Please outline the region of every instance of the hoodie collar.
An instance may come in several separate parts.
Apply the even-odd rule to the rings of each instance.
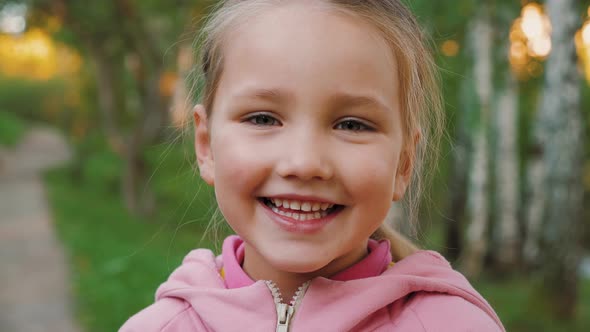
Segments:
[[[499,319],[491,307],[472,287],[464,276],[453,270],[448,262],[438,253],[429,251],[419,251],[397,262],[390,269],[383,265],[386,270],[379,275],[369,278],[349,279],[345,282],[321,277],[314,278],[311,283],[297,314],[298,326],[294,331],[311,331],[325,325],[326,320],[330,321],[333,331],[348,331],[381,308],[390,308],[385,312],[390,313],[391,305],[397,301],[414,293],[422,293],[426,292],[459,296],[482,310],[495,321],[501,331],[505,331]],[[220,331],[236,331],[245,326],[253,326],[252,330],[262,331],[273,330],[276,323],[276,317],[272,316],[276,308],[266,284],[262,281],[253,282],[240,267],[238,257],[243,258],[243,251],[238,255],[238,249],[243,241],[233,238],[224,244],[235,249],[225,253],[231,258],[233,252],[234,261],[230,259],[223,263],[223,254],[217,257],[209,249],[197,249],[188,254],[181,265],[157,291],[156,299],[173,298],[189,302],[199,318],[213,330]],[[230,285],[235,286],[240,281],[249,287],[230,288],[218,272],[224,263]],[[355,271],[357,266],[363,266],[362,261],[341,272],[347,279],[351,277],[350,270]],[[377,242],[377,247],[366,257],[371,261],[375,252],[381,252],[382,242]],[[234,321],[226,318],[239,317],[240,325],[236,326]]]
[[[369,254],[360,261],[330,277],[329,279],[339,281],[346,281],[378,276],[386,270],[390,264],[392,260],[389,241],[385,240],[377,241],[369,238],[368,247]],[[226,238],[223,243],[222,252],[223,266],[226,286],[230,289],[249,286],[255,283],[245,271],[241,268],[244,258],[244,254],[245,242],[238,235],[233,235]]]

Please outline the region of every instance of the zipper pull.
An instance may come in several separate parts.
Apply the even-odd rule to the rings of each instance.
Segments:
[[[277,303],[277,325],[276,332],[288,332],[289,328],[290,321],[294,311],[294,308],[291,306],[283,303],[279,303],[278,305]]]

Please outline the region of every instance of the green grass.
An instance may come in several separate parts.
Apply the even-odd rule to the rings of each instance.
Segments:
[[[537,284],[535,280],[527,277],[514,277],[501,281],[495,280],[481,280],[474,283],[475,287],[488,301],[496,311],[508,331],[513,332],[531,332],[535,331],[554,332],[560,332],[564,331],[573,332],[586,332],[590,326],[590,280],[585,280],[580,283],[580,290],[579,305],[577,309],[577,316],[575,320],[571,321],[559,321],[546,314],[543,314],[543,310],[540,306],[538,301],[535,301],[534,288]]]
[[[101,189],[100,178],[91,178],[110,173],[86,172],[83,179],[73,182],[68,169],[57,170],[47,174],[48,193],[58,233],[69,254],[71,265],[78,318],[89,332],[116,331],[127,318],[153,302],[155,291],[190,250],[199,247],[214,247],[210,240],[198,243],[210,216],[210,190],[203,188],[196,199],[193,194],[203,185],[189,168],[180,171],[178,161],[185,157],[175,148],[162,163],[152,179],[152,184],[156,189],[162,203],[157,216],[149,220],[143,220],[130,216],[123,206],[117,191],[112,191],[107,187]],[[110,158],[103,155],[96,160],[90,160],[88,165],[103,163]],[[155,161],[160,159],[161,152],[156,148],[153,152]]]
[[[20,139],[23,135],[26,129],[26,125],[24,121],[14,114],[9,112],[4,111],[0,111],[0,145],[8,146],[12,146],[16,144]]]

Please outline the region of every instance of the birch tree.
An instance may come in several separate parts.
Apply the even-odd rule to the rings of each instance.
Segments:
[[[478,106],[477,96],[473,87],[473,81],[470,79],[462,79],[459,89],[459,98],[460,104],[458,117],[454,131],[454,142],[452,148],[452,158],[451,171],[449,183],[448,219],[443,220],[447,223],[445,238],[445,256],[452,261],[458,259],[463,251],[463,227],[465,219],[467,200],[467,188],[469,164],[469,153],[472,149],[470,138],[470,116]],[[465,57],[472,57],[469,53]]]
[[[583,120],[580,107],[580,76],[577,70],[574,37],[576,31],[581,25],[575,9],[576,0],[547,0],[546,4],[547,12],[553,26],[552,37],[553,50],[547,61],[543,98],[535,124],[535,144],[538,148],[540,160],[544,174],[542,181],[546,198],[541,215],[540,247],[542,251],[544,284],[541,288],[541,292],[546,295],[552,309],[560,317],[569,318],[574,315],[578,289],[578,278],[577,273],[580,257],[579,239],[583,190],[582,184],[583,140]]]
[[[479,117],[474,129],[472,158],[469,171],[468,186],[468,219],[470,223],[468,227],[465,251],[462,257],[462,268],[467,276],[477,276],[481,271],[484,257],[487,250],[487,243],[486,234],[488,227],[489,205],[489,184],[488,177],[489,165],[488,142],[488,122],[493,85],[492,72],[492,30],[490,14],[490,7],[487,2],[479,7],[470,31],[470,43],[473,48],[474,64],[473,68],[476,92],[479,106]]]
[[[496,184],[495,197],[497,216],[495,238],[494,242],[496,247],[495,257],[499,264],[506,267],[514,266],[517,262],[519,255],[518,245],[519,237],[518,208],[520,200],[519,196],[518,153],[517,147],[518,91],[516,80],[512,74],[507,73],[501,88],[498,92],[498,104],[495,110],[498,140],[495,153],[495,178]]]
[[[462,227],[465,212],[467,197],[466,189],[467,183],[467,173],[468,144],[467,123],[465,113],[468,102],[462,102],[462,107],[463,113],[456,129],[455,140],[453,147],[453,151],[451,175],[449,183],[450,194],[448,218],[446,227],[445,242],[445,255],[448,259],[453,260],[457,259],[462,250]],[[465,85],[469,82],[464,79],[462,90],[466,89]]]
[[[507,268],[514,266],[517,262],[519,255],[518,244],[519,238],[518,210],[520,203],[519,186],[518,149],[517,145],[518,129],[518,86],[516,78],[510,67],[509,58],[510,39],[506,37],[510,34],[511,21],[515,16],[514,4],[502,3],[499,7],[496,26],[500,27],[496,40],[502,45],[497,53],[497,72],[501,73],[498,78],[499,83],[496,93],[494,112],[495,126],[495,136],[497,140],[494,153],[495,169],[495,198],[496,224],[494,236],[495,258],[500,265]]]
[[[523,251],[523,259],[530,268],[539,264],[540,248],[540,243],[543,214],[546,200],[546,195],[544,186],[545,170],[542,160],[542,144],[543,134],[540,127],[537,125],[534,130],[534,136],[528,151],[527,172],[526,204],[525,209],[526,233]],[[542,105],[542,98],[538,105]]]

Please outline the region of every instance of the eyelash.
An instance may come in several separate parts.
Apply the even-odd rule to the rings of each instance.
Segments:
[[[276,123],[280,122],[271,115],[267,114],[255,114],[253,115],[248,117],[243,120],[243,122],[248,122],[256,126],[262,127],[270,125],[268,123],[266,124],[257,123],[256,120],[265,118],[275,122]]]
[[[341,125],[347,124],[359,127],[361,127],[361,129],[341,129],[344,130],[348,130],[354,132],[370,132],[375,131],[375,129],[364,123],[360,121],[352,119],[345,119],[337,124],[336,127],[337,128]]]
[[[256,126],[261,127],[270,126],[274,125],[280,122],[271,115],[267,114],[255,114],[248,117],[243,120],[243,122],[248,122]],[[337,124],[335,127],[336,129],[343,128],[340,126],[346,124],[356,126],[357,128],[360,127],[360,129],[339,129],[342,130],[346,130],[354,132],[364,132],[366,131],[371,132],[376,130],[374,128],[360,121],[352,119],[345,119]],[[274,122],[273,124],[265,123],[259,123],[256,121],[261,119],[266,119]]]

